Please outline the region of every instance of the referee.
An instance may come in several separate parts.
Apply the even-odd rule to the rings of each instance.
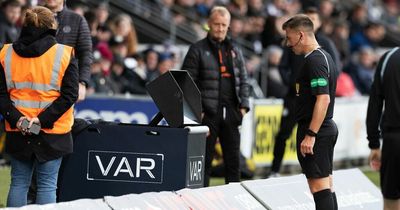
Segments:
[[[284,23],[282,27],[286,34],[287,46],[291,48],[295,54],[304,55],[304,64],[299,73],[296,79],[295,87],[296,93],[296,121],[298,122],[297,141],[297,155],[302,169],[307,179],[310,190],[314,198],[316,210],[325,210],[338,209],[337,204],[336,196],[333,190],[332,172],[334,147],[338,136],[338,131],[335,122],[332,120],[333,114],[336,86],[336,82],[338,74],[337,69],[330,55],[320,47],[314,35],[313,24],[308,16],[301,14],[294,16]]]
[[[376,170],[380,170],[380,176],[381,188],[384,199],[384,210],[396,210],[400,209],[400,152],[400,119],[400,87],[399,83],[400,79],[400,73],[399,69],[400,61],[400,53],[399,46],[391,50],[382,56],[379,62],[375,75],[370,94],[366,121],[367,127],[367,137],[371,151],[369,160],[372,168]],[[383,141],[382,150],[380,150],[380,139],[382,135]]]

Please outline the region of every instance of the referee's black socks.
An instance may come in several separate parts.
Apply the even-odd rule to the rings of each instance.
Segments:
[[[316,210],[333,210],[335,209],[334,204],[333,193],[329,190],[331,189],[326,189],[313,193],[313,194]]]

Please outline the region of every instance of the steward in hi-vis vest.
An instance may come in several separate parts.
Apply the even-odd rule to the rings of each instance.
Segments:
[[[36,180],[36,191],[35,204],[47,204],[56,202],[57,179],[63,156],[72,152],[73,148],[71,129],[74,122],[73,113],[73,105],[78,100],[79,82],[78,66],[74,56],[73,48],[57,43],[56,39],[57,23],[53,14],[49,9],[39,6],[34,6],[27,9],[23,18],[23,26],[20,36],[17,41],[0,47],[0,114],[4,117],[6,130],[6,137],[5,152],[10,156],[11,170],[11,182],[7,200],[7,207],[19,207],[27,205],[27,193],[32,179]],[[35,174],[35,179],[31,176]]]
[[[7,133],[5,151],[14,158],[22,160],[31,160],[33,155],[40,162],[52,160],[72,152],[73,148],[71,130],[74,121],[73,114],[73,106],[78,97],[79,83],[79,77],[77,61],[74,57],[74,48],[57,43],[55,38],[56,30],[52,29],[29,26],[24,26],[18,41],[0,47],[0,113],[5,119]],[[38,135],[24,132],[21,128],[21,120],[24,116],[28,119],[37,119],[40,125],[40,131]]]
[[[34,59],[19,56],[13,49],[12,44],[7,44],[0,50],[0,62],[3,67],[5,73],[7,89],[11,100],[16,108],[25,116],[31,118],[36,117],[54,101],[60,96],[60,92],[62,80],[71,58],[73,52],[73,48],[65,45],[59,44],[54,45],[42,55]],[[71,107],[55,122],[52,128],[46,128],[42,129],[43,132],[51,134],[64,134],[70,131],[73,123],[73,107]],[[6,131],[17,131],[17,128],[12,129],[8,121],[6,121]],[[48,66],[51,66],[51,72],[48,71]]]

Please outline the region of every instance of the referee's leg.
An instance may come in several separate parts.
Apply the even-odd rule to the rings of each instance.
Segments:
[[[334,210],[338,209],[336,197],[333,191],[332,180],[333,151],[336,141],[337,135],[329,136],[318,136],[317,135],[313,150],[315,154],[311,155],[307,154],[307,155],[303,157],[300,152],[300,148],[301,142],[304,138],[306,129],[308,127],[301,124],[299,124],[297,135],[297,156],[302,169],[307,179],[310,191],[313,194],[316,210]]]
[[[315,203],[316,210],[335,210],[337,209],[337,205],[335,205],[335,204],[332,191],[330,182],[331,178],[331,176],[327,176],[329,177],[319,178],[309,178],[307,179],[310,190],[313,195]]]
[[[385,197],[384,202],[384,210],[399,210],[400,208],[400,199],[393,200],[391,199],[386,199]]]

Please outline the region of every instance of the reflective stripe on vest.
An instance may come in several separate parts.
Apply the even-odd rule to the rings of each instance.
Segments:
[[[21,89],[26,88],[34,90],[46,91],[55,90],[60,91],[60,86],[57,85],[60,68],[64,49],[64,45],[59,45],[59,44],[55,47],[57,47],[56,51],[56,55],[54,59],[54,63],[53,63],[51,80],[50,84],[44,84],[29,82],[12,82],[11,71],[11,59],[13,48],[12,46],[9,46],[6,52],[5,61],[5,71],[7,83],[7,89],[9,90],[12,88]]]
[[[12,44],[6,44],[0,51],[0,62],[3,67],[5,74],[7,87],[12,103],[23,115],[31,118],[36,117],[48,107],[59,97],[63,78],[68,67],[73,52],[73,48],[65,45],[57,44],[48,49],[48,51],[38,57],[28,58],[19,56],[13,49]],[[55,121],[52,129],[41,129],[43,132],[51,134],[62,134],[70,132],[73,122],[73,106]],[[18,131],[17,129],[13,129],[6,119],[5,125],[7,131]]]
[[[36,109],[43,109],[48,107],[51,103],[51,102],[38,101],[20,100],[16,99],[12,99],[14,106],[18,107],[22,107]]]
[[[13,50],[12,46],[9,46],[7,49],[5,59],[5,69],[4,67],[5,72],[7,88],[9,90],[13,85],[11,77],[11,62],[12,50]]]

